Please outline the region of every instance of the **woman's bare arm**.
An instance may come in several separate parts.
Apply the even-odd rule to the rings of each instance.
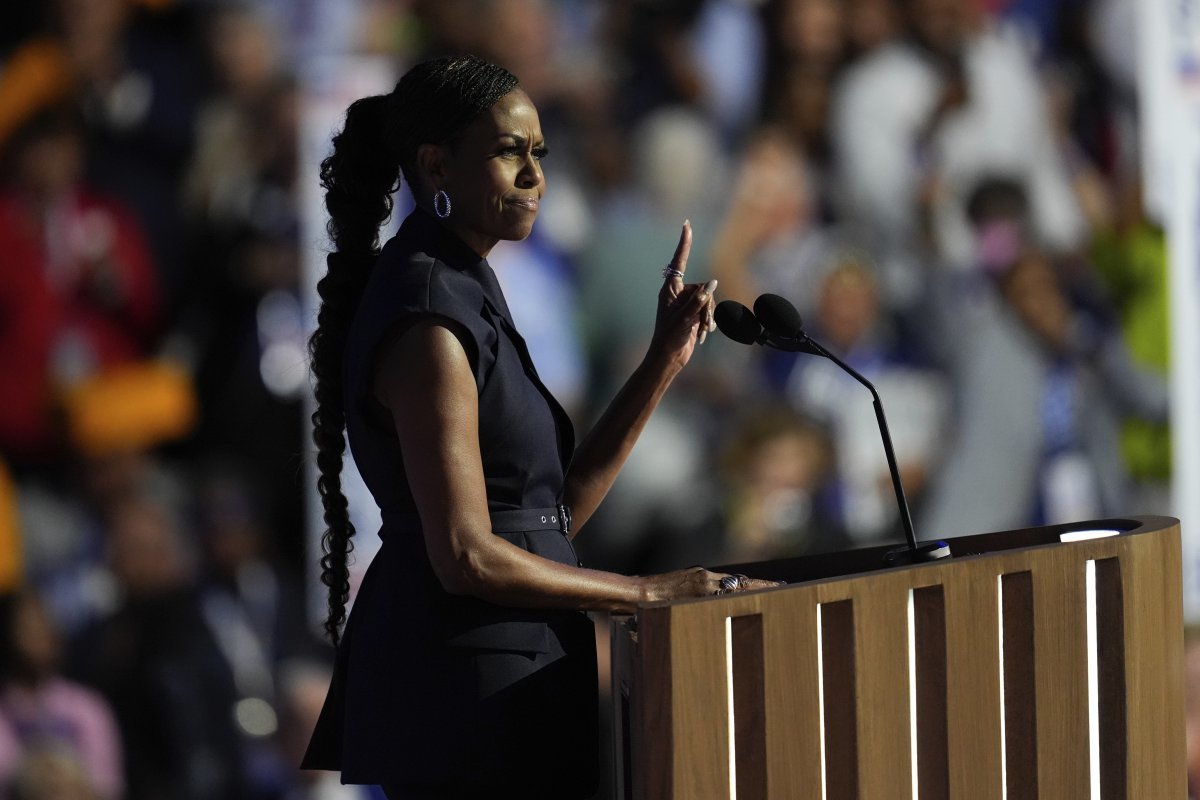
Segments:
[[[665,280],[659,296],[659,306],[654,335],[647,355],[576,450],[566,478],[565,499],[572,512],[572,535],[576,534],[590,517],[611,487],[648,420],[674,378],[690,359],[696,347],[712,329],[713,281],[705,285],[684,285],[682,274],[686,271],[691,242],[691,226],[685,222],[674,256],[668,266],[681,273]]]
[[[565,565],[532,554],[491,533],[482,463],[479,447],[477,389],[468,356],[457,336],[441,320],[421,320],[385,345],[378,362],[374,389],[377,399],[390,411],[401,446],[405,468],[422,523],[426,547],[434,571],[445,590],[511,606],[632,612],[639,603],[715,593],[723,576],[697,567],[649,577],[633,577]]]

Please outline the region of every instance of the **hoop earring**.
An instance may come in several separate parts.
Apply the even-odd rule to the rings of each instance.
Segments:
[[[445,190],[438,190],[433,197],[433,208],[436,215],[441,219],[445,219],[450,216],[452,209],[451,201]]]

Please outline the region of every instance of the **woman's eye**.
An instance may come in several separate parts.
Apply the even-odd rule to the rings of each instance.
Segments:
[[[501,148],[499,155],[504,158],[523,158],[526,152],[523,147],[515,146]],[[529,152],[534,159],[539,161],[547,156],[549,152],[548,148],[544,147],[534,147]]]

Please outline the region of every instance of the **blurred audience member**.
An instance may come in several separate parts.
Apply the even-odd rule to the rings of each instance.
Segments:
[[[826,271],[817,291],[818,302],[809,333],[875,385],[884,406],[900,472],[910,503],[919,504],[940,455],[950,394],[943,376],[893,335],[873,270],[860,256],[844,252]],[[873,544],[900,535],[899,512],[870,392],[830,360],[801,354],[787,359],[793,366],[785,384],[794,407],[826,425],[832,434],[836,455],[836,519],[857,545]]]
[[[62,642],[50,614],[34,590],[24,589],[3,599],[0,610],[0,787],[14,779],[13,796],[55,797],[93,797],[99,800],[117,800],[123,796],[124,786],[121,739],[110,707],[99,695],[61,676]],[[64,780],[71,775],[79,782],[78,792],[58,794],[28,794],[32,787],[50,778],[49,763],[40,763],[53,757],[66,762],[50,772]]]
[[[670,467],[667,458],[643,456],[636,479],[651,481],[650,468],[687,472],[687,488],[642,504],[642,516],[622,521],[638,534],[637,549],[624,555],[642,569],[651,570],[691,563],[729,564],[789,557],[841,549],[850,543],[838,518],[834,443],[824,427],[784,405],[761,399],[749,399],[722,436],[711,436],[717,454],[696,465]],[[684,429],[666,430],[677,436],[687,435]]]
[[[1169,288],[1167,243],[1163,229],[1147,216],[1143,207],[1139,173],[1119,175],[1115,184],[1119,200],[1109,224],[1098,226],[1089,254],[1091,263],[1111,302],[1132,357],[1139,366],[1166,378],[1170,365]],[[1163,421],[1130,418],[1123,421],[1122,450],[1138,495],[1135,507],[1146,510],[1165,507],[1171,470],[1171,427]]]
[[[257,689],[261,694],[249,690],[248,695],[271,699],[274,695],[274,669],[285,660],[310,653],[314,644],[307,624],[293,611],[303,603],[296,577],[280,567],[260,506],[261,492],[254,481],[237,468],[217,459],[198,480],[197,519],[203,554],[202,602],[215,634],[220,626],[236,628],[234,641],[246,647],[226,649],[231,662],[241,658],[253,659],[256,663],[245,667],[247,689]],[[241,674],[242,666],[233,662],[235,674]],[[251,673],[266,673],[251,680]]]
[[[596,224],[591,237],[581,253],[579,265],[580,309],[587,312],[581,321],[594,375],[592,388],[602,406],[615,388],[613,374],[624,374],[632,359],[639,358],[652,331],[652,320],[647,318],[647,299],[661,280],[657,265],[646,263],[645,253],[673,245],[673,230],[685,219],[690,219],[695,232],[690,263],[702,269],[707,260],[716,217],[724,197],[711,189],[726,182],[727,167],[721,145],[711,124],[691,109],[670,106],[651,115],[634,131],[625,180],[597,204]]]
[[[779,128],[768,128],[759,132],[744,148],[723,221],[720,225],[712,251],[712,273],[720,282],[721,296],[750,306],[759,294],[766,291],[798,299],[802,313],[807,313],[815,296],[820,266],[827,257],[831,239],[820,223],[811,183],[811,173],[803,153]]]
[[[200,590],[200,607],[212,639],[230,669],[237,697],[234,713],[251,788],[255,796],[276,797],[283,792],[298,761],[287,762],[281,757],[274,737],[279,733],[282,697],[278,679],[279,666],[288,659],[315,654],[317,647],[301,612],[304,597],[295,578],[280,568],[272,557],[271,538],[258,506],[256,485],[230,464],[217,462],[205,470],[199,481],[197,518],[204,559],[203,579]]]
[[[927,505],[926,529],[934,536],[952,536],[968,531],[1001,530],[1127,513],[1131,489],[1118,444],[1121,415],[1165,421],[1168,402],[1165,381],[1135,366],[1119,332],[1073,304],[1054,261],[1033,239],[1025,215],[1026,205],[1018,183],[988,180],[976,192],[971,203],[977,232],[977,262],[987,284],[969,288],[973,300],[965,303],[961,294],[941,296],[939,337],[954,344],[958,409],[957,434]]]
[[[884,288],[889,306],[905,311],[919,299],[924,252],[962,269],[972,264],[972,239],[965,213],[966,196],[982,176],[1000,171],[1026,181],[1030,196],[1030,222],[1040,239],[1055,250],[1078,247],[1086,234],[1062,154],[1051,128],[1044,92],[1032,62],[1019,37],[982,19],[975,5],[957,0],[901,0],[908,37],[877,49],[849,68],[834,98],[833,128],[842,213],[867,225],[882,260]]]
[[[830,105],[834,82],[833,76],[811,66],[791,65],[779,76],[779,84],[768,109],[769,119],[785,133],[805,157],[809,174],[807,191],[813,196],[814,214],[820,219],[831,219],[834,215],[836,187],[831,176],[832,164],[832,141],[830,135]]]
[[[248,8],[233,6],[219,9],[209,22],[207,32],[208,49],[215,69],[216,91],[197,116],[196,141],[186,185],[185,205],[191,215],[209,223],[218,234],[244,224],[255,212],[255,204],[264,175],[280,171],[284,187],[290,185],[294,166],[289,163],[295,153],[294,129],[281,129],[275,119],[288,82],[280,54],[280,46],[266,20]]]
[[[604,30],[608,37],[607,44],[620,80],[616,95],[615,116],[622,131],[630,131],[647,115],[661,108],[680,105],[699,109],[705,90],[704,77],[690,43],[690,38],[706,0],[683,0],[671,3],[646,3],[635,0],[618,0],[607,5]]]
[[[763,6],[764,27],[767,32],[768,65],[764,107],[766,118],[780,125],[794,140],[806,159],[823,178],[830,158],[829,109],[832,87],[845,63],[847,51],[847,7],[841,0],[772,0]],[[824,206],[823,179],[813,187],[822,211]]]
[[[307,382],[303,313],[300,301],[300,254],[297,188],[298,94],[268,17],[248,6],[227,6],[214,11],[207,27],[207,45],[214,68],[214,90],[200,112],[184,196],[191,245],[187,263],[187,298],[180,309],[169,345],[194,364],[201,411],[200,424],[193,443],[199,452],[227,452],[262,478],[264,519],[276,543],[299,542],[290,532],[302,525],[297,470],[277,469],[280,456],[298,461],[302,412],[299,397]]]
[[[741,563],[790,557],[808,553],[831,552],[849,544],[830,506],[836,456],[831,439],[822,428],[785,407],[758,409],[735,429],[721,459],[720,480],[725,489],[723,546],[717,560],[722,563]]]
[[[56,418],[56,401],[63,392],[102,369],[143,357],[154,343],[162,310],[156,275],[139,225],[126,207],[92,189],[82,178],[86,142],[79,118],[60,98],[52,98],[3,144],[3,184],[0,195],[0,314],[7,322],[0,330],[0,356],[11,378],[4,403],[0,407],[0,447],[18,464],[51,462],[60,452],[63,432]]]
[[[477,5],[471,19],[475,27],[473,51],[520,76],[522,86],[539,107],[550,107],[559,91],[560,78],[557,69],[557,48],[561,27],[558,16],[562,13],[560,4],[547,0],[492,0]]]
[[[107,556],[120,593],[117,609],[76,639],[76,665],[82,679],[98,688],[113,705],[126,747],[127,800],[178,798],[189,800],[236,800],[248,796],[238,738],[234,727],[236,694],[232,673],[208,627],[195,588],[195,558],[171,510],[144,496],[126,499],[110,512]]]
[[[42,590],[58,624],[70,636],[111,610],[115,601],[112,581],[104,562],[106,522],[113,509],[131,497],[152,496],[162,503],[181,509],[185,490],[175,468],[157,453],[157,448],[190,433],[196,414],[194,394],[186,374],[166,362],[128,364],[85,379],[65,395],[62,405],[63,427],[69,438],[57,472],[50,471],[24,480],[19,489],[21,519],[27,578]]]
[[[172,307],[180,298],[184,244],[178,190],[193,143],[194,120],[203,77],[203,60],[194,48],[192,4],[164,3],[135,3],[128,0],[53,0],[55,28],[64,44],[75,75],[88,136],[88,179],[96,186],[117,197],[133,209],[147,233],[162,287]]]
[[[650,339],[653,325],[648,303],[661,283],[661,265],[647,263],[645,254],[673,247],[670,231],[689,217],[695,232],[691,251],[689,280],[703,278],[716,217],[724,197],[711,188],[726,181],[726,162],[714,126],[691,109],[671,106],[648,116],[634,133],[625,183],[613,188],[598,206],[596,227],[579,260],[580,306],[588,312],[581,320],[590,366],[590,408],[603,408],[618,387],[616,376],[627,373]],[[705,464],[709,417],[723,393],[704,357],[676,386],[693,386],[665,399],[644,430],[619,477],[590,523],[604,534],[586,538],[602,543],[603,553],[581,540],[584,560],[613,569],[643,570],[641,556],[657,537],[653,520],[668,512],[674,525],[686,525],[697,519],[695,502],[704,491],[697,479]],[[673,554],[685,560],[687,551]]]

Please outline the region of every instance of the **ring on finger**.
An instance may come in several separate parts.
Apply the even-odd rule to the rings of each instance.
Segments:
[[[663,268],[662,273],[663,278],[668,279],[673,277],[682,279],[684,276],[684,272],[674,268],[668,264],[668,265]]]

